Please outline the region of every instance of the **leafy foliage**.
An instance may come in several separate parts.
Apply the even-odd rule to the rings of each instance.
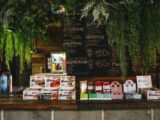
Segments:
[[[32,39],[37,38],[37,37],[43,39],[43,40],[47,40],[47,30],[46,26],[48,22],[48,12],[50,9],[49,3],[45,0],[34,1],[30,0],[5,0],[1,0],[0,3],[2,7],[0,7],[0,44],[1,42],[0,49],[2,55],[4,50],[5,57],[5,61],[6,65],[9,71],[10,69],[10,62],[12,62],[14,56],[19,56],[20,58],[20,69],[21,71],[24,69],[24,65],[25,61],[28,65],[31,61],[30,57],[31,58],[30,52],[32,47],[31,42],[32,44]]]
[[[101,4],[107,1],[103,0],[89,0],[89,2],[87,2],[85,8],[84,6],[82,17],[87,17],[89,12],[95,13],[93,15],[93,22],[96,22],[99,26],[99,24],[107,26],[106,27],[106,32],[108,36],[108,42],[112,47],[116,47],[117,48],[119,53],[120,67],[122,72],[122,76],[126,76],[127,74],[126,63],[126,48],[129,48],[127,49],[131,58],[132,66],[133,70],[135,70],[135,66],[139,57],[142,63],[142,72],[145,73],[151,68],[155,67],[156,65],[156,56],[159,51],[160,53],[160,1],[158,0],[150,0],[152,1],[146,0],[112,0],[108,1],[111,2],[106,4],[105,9]],[[100,10],[95,6],[101,6]],[[106,18],[103,21],[102,18]],[[103,9],[105,13],[102,12]]]
[[[110,4],[104,0],[90,0],[89,3],[88,1],[82,11],[82,15],[81,18],[88,16],[88,15],[92,10],[93,20],[92,22],[94,22],[98,23],[98,27],[99,26],[105,23],[107,20],[109,16],[108,6],[112,5]]]

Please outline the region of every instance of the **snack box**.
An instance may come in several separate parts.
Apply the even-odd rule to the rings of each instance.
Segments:
[[[46,77],[45,76],[41,76],[37,75],[39,76],[30,76],[30,88],[36,89],[40,89],[44,88],[45,84]]]
[[[138,100],[142,99],[142,95],[139,93],[125,93],[125,99],[130,100],[135,99],[133,100]]]
[[[48,89],[58,89],[60,86],[60,82],[61,76],[57,75],[49,75],[51,76],[46,76],[45,88]]]
[[[112,100],[112,94],[108,92],[109,93],[104,93],[103,96],[103,100]]]
[[[88,94],[89,100],[97,100],[97,94],[95,93],[90,93]]]
[[[67,90],[64,91],[60,90],[58,96],[58,100],[76,100],[76,91],[74,90],[69,90],[65,91]]]
[[[80,100],[88,100],[88,94],[84,93],[80,93]]]
[[[112,93],[112,99],[115,100],[115,99],[119,100],[123,99],[124,94],[119,92],[120,93]]]
[[[109,82],[103,82],[103,93],[110,92],[111,92],[111,88]]]
[[[103,100],[103,94],[101,93],[96,93],[97,95],[97,100]]]
[[[58,90],[42,89],[40,93],[41,99],[42,100],[58,100]]]
[[[160,99],[160,89],[156,88],[149,88],[147,89],[140,89],[140,91],[142,94],[142,96],[143,94],[146,99],[147,97],[147,100],[156,100]]]
[[[40,89],[38,89],[26,88],[23,92],[23,100],[39,100],[40,98]]]
[[[102,83],[101,81],[96,81],[95,84],[95,92],[98,93],[102,93],[103,92]]]
[[[61,76],[60,85],[60,89],[63,90],[71,90],[75,89],[75,76]]]
[[[83,80],[85,81],[80,81],[80,93],[82,94],[86,94],[87,92],[87,80]]]

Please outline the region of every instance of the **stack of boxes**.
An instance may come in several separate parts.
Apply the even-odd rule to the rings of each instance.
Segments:
[[[38,75],[31,76],[30,79],[30,87],[28,88],[23,91],[23,99],[26,100],[40,100],[38,99],[45,100],[75,100],[76,98],[75,81],[75,76],[60,75],[50,74],[36,74]]]

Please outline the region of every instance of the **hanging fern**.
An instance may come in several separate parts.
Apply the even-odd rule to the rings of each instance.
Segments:
[[[5,32],[5,62],[9,70],[10,70],[10,61],[11,63],[14,56],[14,52],[13,39],[12,32],[7,30]]]
[[[88,16],[89,13],[92,12],[93,19],[92,23],[95,22],[99,25],[98,26],[102,25],[102,24],[106,23],[107,20],[109,16],[109,13],[108,6],[112,5],[110,4],[104,0],[90,0],[90,1],[86,3],[85,7],[83,8],[82,13],[81,19],[84,17]]]
[[[31,61],[31,55],[30,53],[32,45],[31,46],[32,40],[32,39],[37,38],[39,38],[43,40],[48,40],[47,33],[47,28],[46,26],[49,20],[48,19],[48,13],[50,10],[48,1],[44,0],[35,1],[21,0],[22,1],[16,0],[12,0],[4,1],[6,0],[1,0],[0,3],[3,7],[0,8],[0,47],[1,53],[2,55],[4,50],[5,57],[5,61],[6,65],[9,71],[10,69],[10,64],[15,56],[18,56],[20,59],[20,71],[22,72],[26,63],[29,65]]]
[[[116,47],[118,50],[119,57],[120,63],[120,67],[122,74],[121,74],[123,77],[127,75],[127,71],[126,54],[126,42],[124,30],[125,30],[125,26],[124,13],[120,11],[124,11],[122,10],[124,9],[119,6],[117,6],[116,9],[112,9],[112,14],[111,12],[110,17],[106,26],[106,31],[109,39],[108,40],[109,44],[113,47]]]
[[[139,0],[131,1],[126,0],[124,4],[125,5],[128,12],[127,11],[128,21],[127,20],[128,28],[127,27],[128,34],[128,46],[129,54],[131,58],[132,66],[133,71],[135,71],[135,67],[138,59],[140,56],[140,35],[141,27],[140,23],[141,25],[140,16],[141,8]]]

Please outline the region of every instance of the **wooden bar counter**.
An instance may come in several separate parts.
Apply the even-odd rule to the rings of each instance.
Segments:
[[[111,109],[139,109],[160,108],[160,100],[154,100],[150,101],[144,100],[122,100],[100,101],[62,101],[45,101],[37,100],[39,101],[33,100],[22,100],[22,96],[20,95],[17,95],[13,96],[0,96],[0,109],[7,109],[26,110],[45,110],[49,109],[60,110],[92,110]]]

